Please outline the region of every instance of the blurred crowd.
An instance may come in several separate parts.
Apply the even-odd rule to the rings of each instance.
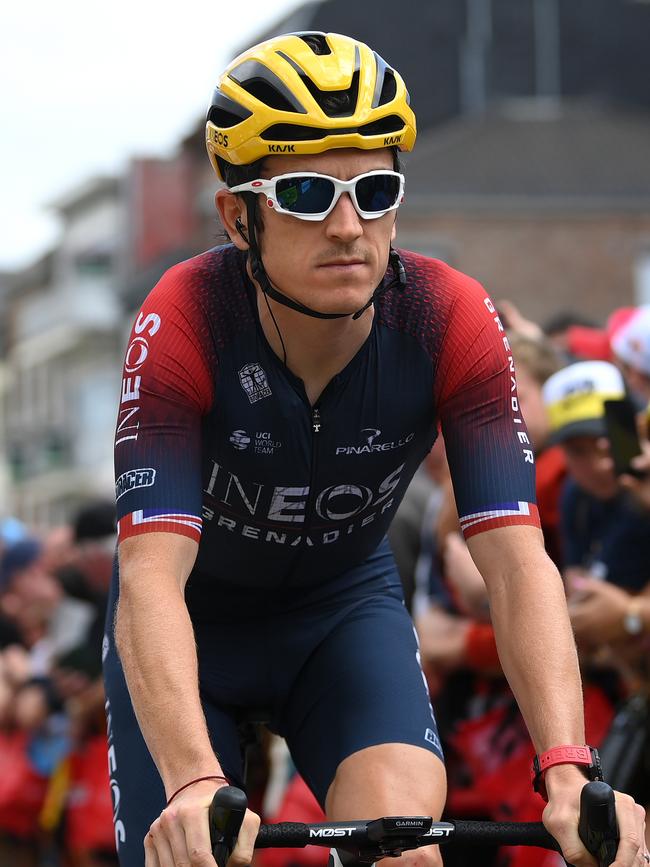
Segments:
[[[11,517],[0,522],[0,866],[9,867],[95,867],[116,865],[111,798],[108,771],[104,689],[101,674],[104,619],[116,539],[115,509],[112,502],[92,502],[78,512],[73,523],[38,535]]]
[[[567,312],[542,325],[526,319],[510,301],[496,305],[516,362],[519,401],[536,455],[538,507],[547,550],[563,576],[584,678],[587,742],[599,747],[607,780],[650,808],[650,441],[650,307],[616,309],[603,327]],[[78,513],[72,524],[37,535],[11,517],[0,522],[0,866],[96,867],[115,864],[101,662],[106,599],[115,547],[115,513],[113,503],[90,503]],[[408,490],[389,534],[419,636],[423,665],[431,689],[445,751],[449,777],[448,817],[539,821],[545,802],[531,790],[530,769],[534,750],[500,667],[485,585],[472,560],[460,530],[442,436]],[[319,821],[321,812],[278,741],[268,738],[252,757],[251,799],[267,820]],[[556,855],[535,849],[496,850],[490,863],[520,867],[558,864]],[[268,851],[258,857],[263,867],[324,864],[324,850]],[[448,852],[446,865],[463,864],[465,854]]]

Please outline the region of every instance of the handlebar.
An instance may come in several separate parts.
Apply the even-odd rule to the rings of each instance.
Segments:
[[[473,821],[433,822],[431,817],[401,816],[382,818],[368,821],[332,822],[309,824],[289,822],[260,826],[255,848],[283,847],[300,848],[310,844],[347,851],[359,862],[370,864],[381,858],[398,856],[404,851],[427,845],[461,843],[476,845],[518,845],[535,846],[560,851],[559,845],[541,823],[504,823]],[[589,782],[582,789],[579,834],[586,848],[597,858],[599,867],[608,867],[614,861],[618,842],[613,790],[602,782]],[[210,827],[215,859],[220,867],[225,867],[237,837],[246,809],[246,795],[235,787],[223,787],[216,792],[210,808]]]

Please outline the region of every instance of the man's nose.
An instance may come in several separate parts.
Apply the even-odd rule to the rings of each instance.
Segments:
[[[343,193],[340,197],[334,208],[326,219],[326,232],[329,237],[347,241],[355,240],[363,234],[362,218],[358,214],[348,193]]]

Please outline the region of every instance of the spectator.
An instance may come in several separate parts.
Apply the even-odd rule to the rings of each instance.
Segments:
[[[633,396],[637,401],[640,408],[645,408],[650,401],[650,304],[638,308],[621,328],[614,335],[611,340],[611,346],[616,362],[619,366]]]
[[[544,328],[544,332],[556,349],[565,355],[567,360],[597,360],[612,361],[612,354],[610,343],[616,333],[625,323],[636,310],[632,307],[616,309],[608,318],[605,328],[599,327],[589,320],[572,314],[559,314],[548,321]]]
[[[53,650],[50,634],[54,613],[62,600],[63,592],[55,578],[43,568],[42,559],[43,546],[39,540],[29,537],[8,547],[0,560],[0,611],[17,629],[22,643],[29,649],[32,662],[32,674],[37,675],[45,674],[48,670]]]
[[[631,592],[639,592],[648,581],[648,564],[650,560],[650,516],[641,513],[622,487],[615,473],[607,439],[604,414],[604,400],[625,397],[625,385],[619,370],[607,362],[577,362],[557,373],[544,385],[544,396],[551,420],[553,440],[563,446],[570,478],[565,487],[562,501],[564,566],[581,572],[583,577],[601,577]]]
[[[443,495],[442,491],[449,478],[449,474],[442,437],[439,436],[431,451],[422,463],[412,480],[388,530],[388,536],[394,555],[404,590],[405,605],[412,614],[417,603],[418,595],[423,589],[418,584],[418,564],[422,549],[423,523],[428,520],[433,525],[433,515],[437,515]]]
[[[569,334],[572,328],[576,327],[580,328],[597,329],[598,325],[593,319],[577,312],[569,310],[562,310],[553,314],[542,326],[542,330],[547,338],[557,351],[566,355],[570,355],[569,340],[570,342]]]
[[[645,511],[650,513],[650,443],[647,439],[647,431],[645,435],[642,439],[642,454],[632,459],[632,466],[638,475],[622,475],[620,481],[621,485],[633,495],[638,505]]]
[[[25,538],[28,534],[26,527],[17,519],[11,516],[0,519],[0,546],[4,548],[8,547]]]

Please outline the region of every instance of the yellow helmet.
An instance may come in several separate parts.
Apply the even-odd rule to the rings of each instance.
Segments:
[[[224,180],[216,157],[235,165],[246,165],[271,154],[316,154],[330,149],[351,147],[366,149],[394,147],[410,152],[416,139],[416,120],[409,104],[409,96],[401,76],[365,44],[344,35],[315,32],[302,32],[283,35],[266,41],[242,53],[225,70],[214,93],[206,124],[206,145],[211,162],[219,178]]]

